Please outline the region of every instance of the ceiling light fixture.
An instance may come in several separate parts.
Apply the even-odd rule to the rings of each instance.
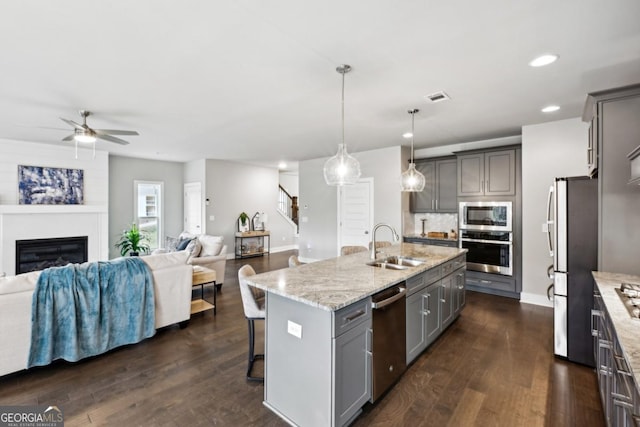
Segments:
[[[278,167],[280,169],[286,169],[287,165],[284,161],[280,161],[282,162],[279,162]]]
[[[555,112],[559,110],[560,108],[559,106],[555,105],[550,105],[541,109],[542,112],[547,113]]]
[[[423,190],[425,186],[425,176],[415,168],[415,164],[413,160],[414,148],[414,124],[415,114],[420,111],[417,109],[408,110],[408,112],[412,117],[411,146],[411,160],[408,169],[401,176],[401,184],[403,192],[419,192]]]
[[[76,129],[75,132],[73,139],[78,142],[85,143],[92,143],[96,141],[96,137],[95,136],[91,131],[85,130]]]
[[[530,62],[529,61],[529,65],[533,67],[540,67],[548,65],[554,62],[558,59],[558,55],[552,54],[547,54],[539,56]]]
[[[345,74],[351,71],[351,66],[344,64],[336,68],[336,71],[342,75],[342,143],[338,145],[338,150],[337,154],[326,161],[323,171],[325,180],[328,185],[336,185],[355,184],[360,177],[361,173],[359,162],[352,156],[347,153],[344,135],[345,124],[344,113],[344,88]]]
[[[414,135],[410,132],[407,132],[402,135],[405,139],[408,139],[412,137]]]

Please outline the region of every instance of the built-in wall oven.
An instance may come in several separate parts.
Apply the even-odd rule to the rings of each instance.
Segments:
[[[477,271],[500,274],[509,276],[513,275],[513,244],[512,221],[512,202],[460,202],[459,215],[459,222],[460,234],[459,247],[467,249],[467,269]]]

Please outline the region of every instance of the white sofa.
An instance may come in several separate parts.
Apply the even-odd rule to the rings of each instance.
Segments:
[[[0,278],[0,340],[2,344],[0,352],[0,376],[21,370],[26,369],[29,355],[31,336],[31,325],[32,297],[40,272],[38,271],[13,276]],[[192,280],[192,266],[187,263],[189,255],[186,251],[140,257],[150,268],[154,282],[155,302],[155,325],[156,329],[176,323],[185,322],[190,319]]]
[[[219,291],[224,281],[227,255],[227,247],[223,242],[223,236],[215,236],[203,234],[194,235],[186,232],[182,232],[177,239],[168,238],[164,248],[156,249],[152,254],[158,254],[171,252],[174,249],[170,247],[169,240],[174,240],[174,243],[190,239],[197,241],[195,248],[191,244],[185,249],[192,254],[188,261],[189,264],[202,266],[216,271],[216,286]]]

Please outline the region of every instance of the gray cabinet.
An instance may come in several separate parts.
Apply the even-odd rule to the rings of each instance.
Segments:
[[[434,160],[416,160],[416,167],[425,177],[425,187],[423,191],[419,192],[411,193],[411,212],[457,212],[457,162],[455,158],[451,157]]]
[[[425,320],[426,342],[427,346],[433,342],[439,335],[441,330],[440,313],[441,300],[440,286],[440,282],[437,282],[430,285],[426,288],[424,293],[425,313]]]
[[[598,382],[604,415],[608,426],[636,426],[637,424],[634,418],[639,419],[640,409],[640,399],[633,374],[630,369],[623,351],[618,341],[615,329],[609,318],[604,304],[597,290],[594,294],[594,310],[592,310],[592,334],[594,338],[594,352]]]
[[[455,275],[451,274],[442,279],[440,283],[440,308],[441,330],[442,332],[453,320],[453,316],[454,312],[453,301],[455,279]]]
[[[427,245],[441,246],[448,247],[458,247],[458,241],[456,240],[431,239],[427,238],[411,237],[404,237],[404,242],[411,243]]]
[[[338,426],[346,425],[359,411],[361,407],[371,398],[371,375],[372,371],[371,364],[371,353],[369,348],[371,327],[369,322],[365,322],[335,338],[333,343],[335,366],[335,399],[336,419],[333,425]]]
[[[456,316],[460,313],[466,302],[465,276],[466,268],[462,267],[464,268],[460,268],[453,273],[454,275],[453,289],[454,295],[453,299],[454,311],[454,316]]]
[[[478,152],[476,153],[460,155],[457,158],[457,179],[458,185],[457,195],[461,197],[472,196],[512,196],[516,194],[516,160],[515,149],[510,149],[506,150]]]
[[[607,236],[598,240],[598,268],[602,271],[619,271],[631,274],[640,274],[640,266],[636,252],[628,250],[637,246],[640,224],[640,188],[636,185],[629,185],[632,169],[628,156],[637,148],[640,142],[640,84],[589,94],[584,110],[583,120],[591,124],[593,133],[591,137],[593,150],[597,150],[598,201],[599,205],[598,220],[598,236]]]
[[[464,305],[464,275],[466,260],[465,256],[460,256],[438,267],[423,273],[407,280],[406,317],[406,348],[407,364],[409,364],[432,343],[436,340],[445,329],[456,319]]]

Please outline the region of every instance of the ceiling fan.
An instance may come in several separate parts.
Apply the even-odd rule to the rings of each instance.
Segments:
[[[87,124],[87,118],[92,112],[85,110],[80,110],[79,113],[83,120],[82,124],[77,123],[74,121],[60,117],[60,119],[74,128],[74,133],[62,139],[64,141],[69,141],[74,140],[78,142],[94,143],[96,139],[100,139],[128,146],[129,142],[112,135],[139,135],[139,133],[135,131],[106,129],[96,129],[90,128]]]

